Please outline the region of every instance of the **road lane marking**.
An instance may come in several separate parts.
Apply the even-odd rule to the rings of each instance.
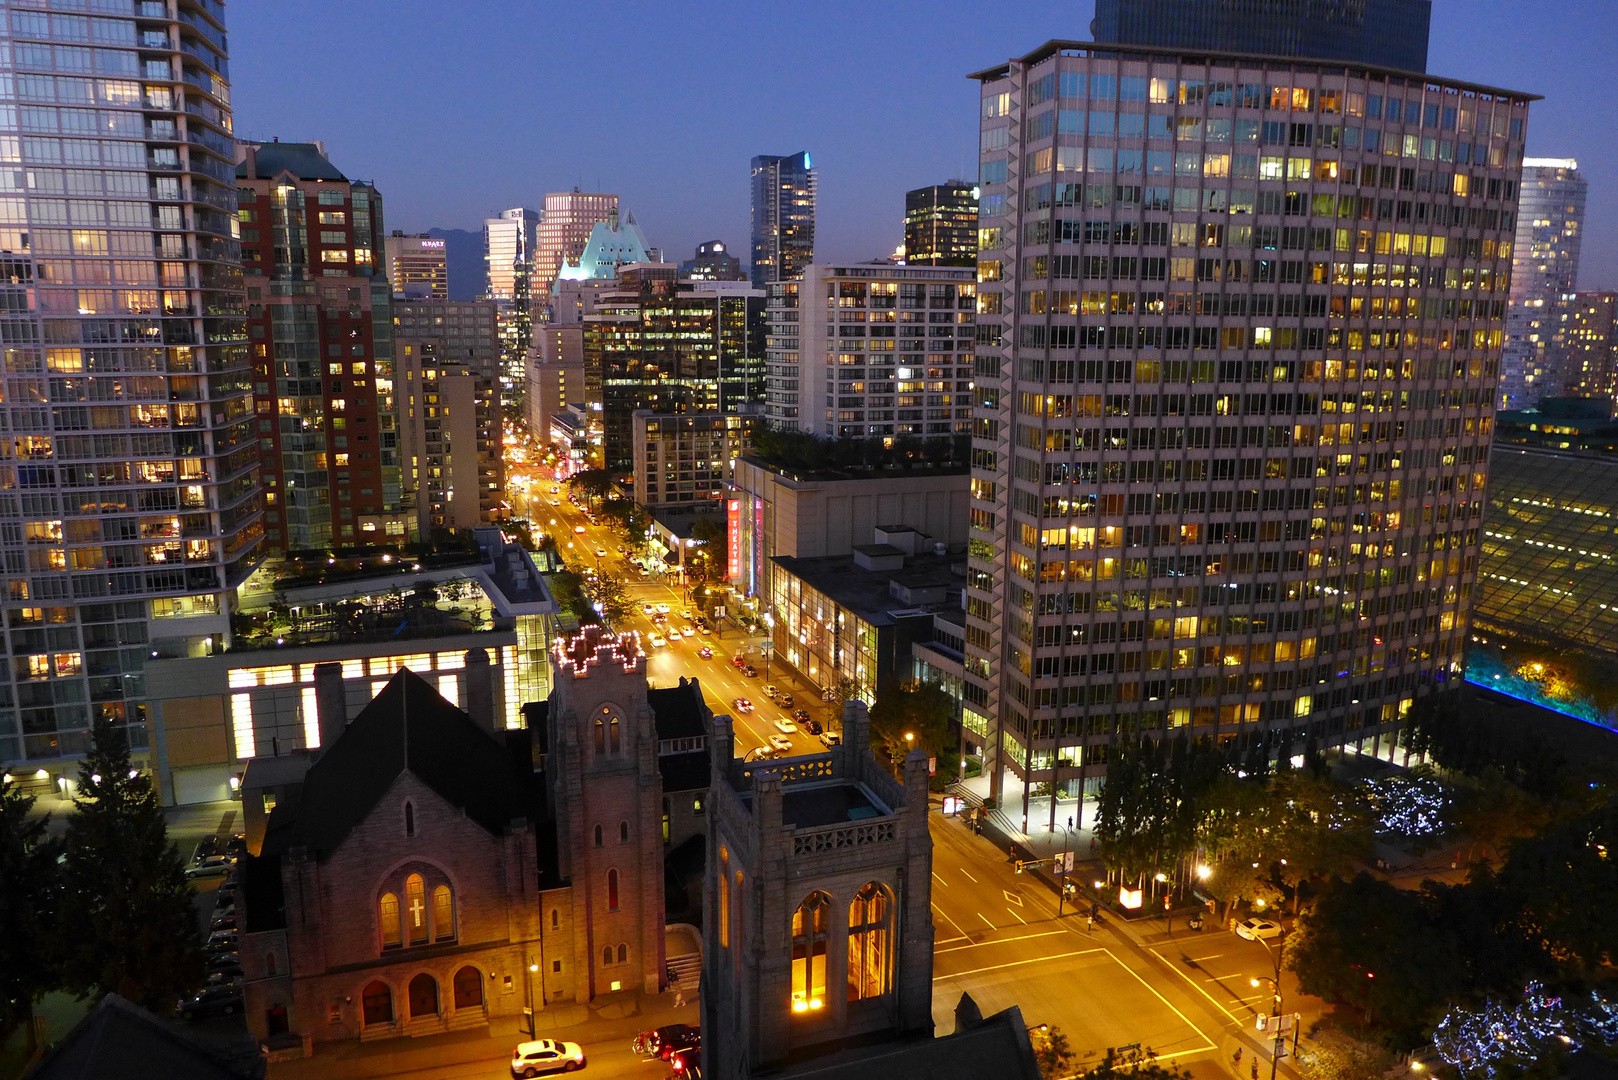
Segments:
[[[1223,954],[1214,954],[1208,956],[1191,958],[1187,958],[1184,962],[1188,964],[1196,964],[1215,959],[1222,958]]]
[[[946,949],[939,949],[935,947],[934,955],[989,945],[999,945],[1038,938],[1063,934],[1064,930],[1053,931],[1044,931],[976,942],[966,945],[956,946]],[[946,939],[949,941],[964,940],[970,941],[970,937]]]
[[[1003,890],[1003,895],[1009,903],[1014,903],[1019,906],[1023,906],[1023,901],[1020,895],[1015,894],[1007,890]]]
[[[1203,996],[1216,1008],[1227,1016],[1233,1023],[1242,1024],[1243,1020],[1239,1018],[1182,970],[1180,965],[1171,963],[1153,949],[1145,949],[1147,954],[1155,957],[1166,967],[1181,977],[1190,986]]]
[[[958,937],[954,937],[942,939],[935,941],[935,946],[939,944],[947,944],[958,941],[969,941],[970,939],[964,935]],[[940,950],[935,947],[935,954],[938,952],[945,952],[956,951],[953,949],[946,949]],[[968,948],[974,946],[969,945],[967,946],[961,946],[961,948]]]
[[[1007,909],[1009,913],[1021,923],[1024,925],[1028,925],[1027,920],[1023,919],[1016,911],[1008,907]]]
[[[1103,947],[1045,956],[984,967],[942,976],[935,976],[934,982],[963,978],[988,972],[1037,963],[1045,963],[1055,960],[1092,954],[1098,952],[1107,952]],[[1191,1025],[1203,1039],[1208,1038],[1192,1025]]]
[[[978,883],[977,879],[975,878],[963,868],[959,870],[966,878],[974,883]]]
[[[951,918],[947,914],[938,904],[934,903],[930,906],[956,930],[962,939],[970,940],[970,937],[964,929]]]
[[[935,871],[933,871],[932,876],[937,879],[940,885],[948,886],[944,878]]]
[[[1196,1025],[1139,974],[1112,954],[1109,950],[1103,950],[1120,966],[1156,997],[1200,1037],[1207,1043],[1206,1049],[1215,1049],[1217,1045]]]
[[[979,912],[979,918],[983,921],[992,929],[1000,929]]]

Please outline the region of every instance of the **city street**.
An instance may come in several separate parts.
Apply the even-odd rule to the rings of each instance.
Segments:
[[[550,495],[548,485],[535,500],[533,524],[554,534],[567,564],[575,570],[594,569],[622,580],[631,610],[618,629],[639,631],[648,659],[648,679],[655,688],[676,685],[681,677],[698,677],[709,708],[734,718],[736,756],[745,756],[777,735],[788,734],[792,755],[824,752],[824,744],[794,723],[789,734],[776,727],[777,720],[790,720],[793,709],[803,708],[824,725],[829,710],[817,691],[765,656],[761,637],[752,637],[715,619],[712,632],[673,636],[690,623],[680,612],[694,611],[678,586],[653,579],[617,550],[625,542],[606,522],[594,523],[567,499],[565,482],[561,494]],[[783,709],[764,695],[763,686],[772,683],[795,698],[792,709]],[[657,623],[641,609],[643,604],[668,604],[667,623]],[[756,666],[757,677],[748,677],[731,663],[731,657],[740,653]],[[756,711],[744,714],[735,707],[737,698],[748,698]],[[662,648],[651,644],[654,633],[669,641]],[[704,646],[712,650],[712,657],[704,661],[699,653]]]

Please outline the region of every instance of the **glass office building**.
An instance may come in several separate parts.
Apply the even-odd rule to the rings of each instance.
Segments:
[[[756,156],[751,162],[751,281],[754,287],[763,290],[768,283],[797,279],[814,259],[816,180],[809,153],[805,151],[785,156]]]
[[[904,237],[905,262],[910,265],[975,266],[977,247],[977,195],[975,187],[958,180],[952,180],[945,183],[907,192],[905,202]]]
[[[1336,60],[1423,72],[1426,68],[1432,0],[1360,0],[1332,4],[1317,0],[1266,0],[1260,3],[1244,3],[1239,0],[1097,0],[1091,30],[1094,41],[1184,49]]]
[[[122,4],[37,3],[0,9],[6,24],[0,56],[0,286],[4,440],[0,444],[0,550],[6,662],[0,677],[0,761],[49,769],[85,751],[92,720],[122,722],[138,755],[148,745],[143,664],[150,656],[206,653],[229,636],[229,595],[255,566],[263,532],[240,253],[224,7],[215,0],[126,0]]]
[[[1528,408],[1541,399],[1578,391],[1582,375],[1570,359],[1574,352],[1570,321],[1573,311],[1587,187],[1574,159],[1527,158],[1523,163],[1520,209],[1515,238],[1512,277],[1499,396],[1501,409]]]
[[[987,768],[998,798],[1008,777],[1071,788],[1103,771],[1107,745],[1120,734],[1179,731],[1220,740],[1316,738],[1384,751],[1416,695],[1459,674],[1474,582],[1529,95],[1379,68],[1058,42],[975,75],[981,85],[980,237],[965,708],[989,734]]]

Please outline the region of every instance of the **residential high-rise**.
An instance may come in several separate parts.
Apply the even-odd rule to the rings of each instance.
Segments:
[[[578,261],[594,225],[608,220],[619,208],[619,198],[616,194],[586,193],[576,188],[568,192],[550,193],[545,196],[543,212],[539,222],[531,291],[534,301],[536,319],[541,318],[552,293],[552,286],[564,261]]]
[[[963,434],[971,428],[975,291],[974,275],[969,269],[872,263],[848,265],[810,265],[800,281],[770,285],[766,355],[766,414],[773,428],[802,430],[829,437],[848,438]]]
[[[416,300],[425,299],[448,300],[447,269],[447,241],[424,234],[408,236],[396,230],[384,240],[385,269],[395,297]]]
[[[1377,65],[1417,72],[1426,70],[1432,0],[1352,0],[1348,3],[1317,0],[1264,0],[1260,3],[1244,3],[1239,0],[1097,0],[1091,33],[1096,42],[1262,55],[1306,57]]]
[[[522,398],[524,386],[524,359],[530,344],[532,327],[531,286],[536,246],[537,212],[526,208],[513,208],[502,211],[499,217],[485,220],[484,229],[487,290],[484,298],[497,302],[498,330],[502,352],[502,404],[509,404]]]
[[[982,162],[965,722],[986,745],[992,794],[1009,806],[1046,781],[1070,795],[1102,775],[1107,743],[1141,732],[1281,747],[1304,737],[1386,753],[1413,698],[1459,675],[1475,576],[1528,94],[1356,65],[1312,67],[1271,59],[1055,41],[980,73]]]
[[[596,311],[583,317],[582,345],[586,402],[600,409],[604,466],[610,469],[630,469],[633,462],[633,415],[638,409],[664,413],[734,413],[761,399],[763,391],[764,295],[742,283],[677,281],[673,265],[657,264],[630,268],[622,274],[619,287],[596,298]]]
[[[468,366],[498,383],[501,372],[500,362],[501,354],[497,329],[498,311],[495,301],[408,300],[396,298],[392,305],[395,338],[428,339],[438,341],[435,354],[447,362]]]
[[[731,253],[724,241],[714,240],[699,244],[692,259],[679,264],[680,277],[698,280],[743,281],[748,278],[738,257]]]
[[[488,373],[441,355],[442,339],[401,337],[395,340],[398,397],[400,405],[401,455],[406,490],[413,499],[415,533],[427,540],[435,530],[468,530],[493,523],[501,517],[504,494],[504,463],[501,451],[501,417],[495,381]]]
[[[763,289],[769,282],[797,279],[814,258],[816,177],[808,151],[784,156],[755,156],[751,163],[751,255],[750,278],[754,288]]]
[[[244,143],[236,174],[243,229],[242,261],[248,290],[248,310],[269,548],[286,553],[404,542],[407,534],[399,459],[390,286],[377,263],[375,243],[382,235],[382,198],[368,182],[350,180],[332,165],[320,143]]]
[[[1501,409],[1526,409],[1542,397],[1560,396],[1571,373],[1566,368],[1568,355],[1567,322],[1576,285],[1587,185],[1574,159],[1527,158],[1522,162],[1522,188],[1515,236],[1505,349],[1499,392]]]
[[[905,193],[904,250],[905,262],[910,265],[975,266],[977,247],[977,196],[975,187],[957,179],[942,184],[918,189]]]
[[[1563,383],[1565,393],[1582,397],[1605,396],[1611,398],[1618,397],[1618,292],[1581,292],[1574,295],[1568,315],[1566,337],[1567,358]]]
[[[8,632],[0,681],[0,757],[19,775],[58,770],[85,751],[93,720],[123,725],[138,759],[149,747],[143,664],[152,655],[200,654],[230,640],[230,597],[259,561],[263,528],[238,240],[229,81],[221,4],[178,3],[96,7],[93,19],[66,4],[10,6],[0,69],[9,100],[0,110],[0,171],[8,187],[0,201],[0,369],[5,440],[0,456],[0,602]]]

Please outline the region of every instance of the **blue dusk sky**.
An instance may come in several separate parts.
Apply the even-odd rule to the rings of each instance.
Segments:
[[[900,242],[904,191],[975,171],[977,90],[965,75],[1029,51],[1052,38],[1088,39],[1093,1],[970,3],[941,0],[705,3],[315,0],[231,0],[228,10],[236,131],[246,139],[320,140],[346,175],[372,180],[384,196],[389,229],[480,228],[482,219],[512,205],[542,206],[543,193],[575,187],[618,193],[654,245],[680,260],[704,240],[723,239],[746,258],[750,157],[809,150],[820,175],[817,252],[826,261],[885,256]],[[1435,0],[1428,68],[1431,73],[1543,95],[1530,114],[1528,155],[1577,158],[1590,188],[1579,288],[1618,289],[1618,96],[1607,76],[1618,39],[1613,0]]]

